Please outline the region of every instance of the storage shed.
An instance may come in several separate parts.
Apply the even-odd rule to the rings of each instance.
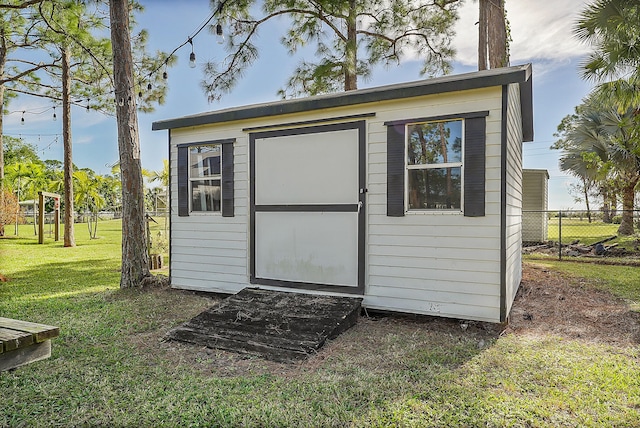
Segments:
[[[169,131],[171,225],[170,248],[170,280],[174,288],[235,294],[246,286],[301,292],[362,296],[365,308],[495,322],[506,322],[521,276],[522,142],[533,140],[531,65],[524,65],[346,92],[232,108],[155,122],[152,129]]]
[[[522,234],[523,238],[523,242],[543,242],[548,240],[548,185],[549,175],[547,169],[523,169],[523,212],[522,217],[523,229]]]

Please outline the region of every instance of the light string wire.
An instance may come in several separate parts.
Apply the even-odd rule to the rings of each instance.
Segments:
[[[194,49],[193,41],[201,32],[215,17],[221,13],[224,6],[227,0],[219,2],[216,8],[202,24],[195,31],[190,34],[186,40],[171,51],[160,64],[160,65],[148,73],[146,77],[143,81],[148,80],[163,67],[166,67],[168,62],[175,54],[179,50],[185,46],[189,44],[192,50],[192,55],[194,55],[193,49]],[[191,58],[195,59],[194,57]]]
[[[173,49],[156,68],[150,71],[141,81],[142,82],[148,81],[150,86],[151,77],[163,67],[166,69],[168,62],[176,53],[180,49],[187,45],[191,46],[193,53],[193,41],[202,31],[216,16],[220,14],[227,0],[219,2],[216,8],[188,37],[185,41]],[[23,109],[10,111],[2,114],[9,115],[16,114],[22,114],[21,123],[25,123],[24,117],[26,114],[37,115],[43,114],[52,110],[54,115],[54,120],[56,120],[55,113],[56,105],[51,107],[34,109]],[[90,99],[86,99],[87,105],[80,104],[85,100],[81,99],[73,100],[71,104],[85,108],[89,111],[90,109]],[[113,94],[116,92],[115,88],[106,94]],[[163,78],[167,78],[166,70],[163,74]],[[81,45],[83,49],[88,50],[88,49]]]

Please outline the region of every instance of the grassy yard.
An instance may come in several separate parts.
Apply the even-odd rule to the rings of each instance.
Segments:
[[[636,346],[613,346],[546,335],[498,335],[494,329],[472,323],[465,331],[456,322],[417,317],[365,318],[306,362],[286,365],[161,340],[166,332],[216,302],[216,298],[172,290],[119,290],[120,222],[110,220],[99,225],[99,239],[91,240],[80,224],[76,230],[77,248],[65,248],[49,239],[41,246],[26,228],[19,238],[0,239],[0,272],[11,280],[0,284],[0,316],[60,326],[61,335],[53,341],[53,357],[0,375],[0,427],[99,426],[129,427],[238,426],[274,427],[287,426],[473,426],[592,426],[638,426],[640,415],[640,348]],[[618,266],[598,266],[594,271],[548,261],[548,267],[597,278],[593,286],[610,289],[628,299],[640,302],[638,267],[623,271]]]
[[[583,218],[562,218],[562,243],[569,243],[579,239],[581,244],[589,245],[609,237],[617,235],[617,231],[619,224],[604,223],[600,220],[594,219],[590,224],[586,216]],[[551,217],[548,223],[548,240],[558,241],[560,222],[558,217]]]

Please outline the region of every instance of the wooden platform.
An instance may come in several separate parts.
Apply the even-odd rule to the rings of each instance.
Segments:
[[[59,328],[57,327],[0,317],[0,371],[8,370],[33,362],[50,357],[51,353],[51,339],[59,335]]]
[[[359,316],[361,303],[361,298],[337,297],[245,288],[238,293],[225,299],[217,305],[201,313],[185,324],[169,332],[167,338],[214,348],[249,354],[280,362],[289,362],[305,358],[320,349],[327,339],[334,338],[355,324]]]

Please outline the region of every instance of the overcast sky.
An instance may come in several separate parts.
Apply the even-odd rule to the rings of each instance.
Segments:
[[[558,153],[548,150],[554,139],[553,134],[561,119],[572,111],[593,85],[580,79],[578,71],[579,62],[589,50],[571,35],[577,15],[587,2],[576,0],[556,0],[552,2],[528,0],[506,0],[506,7],[513,40],[511,44],[511,65],[533,62],[535,142],[524,144],[524,168],[547,168],[550,174],[550,209],[567,208],[576,206],[567,192],[569,179],[558,170]],[[290,57],[279,43],[279,31],[286,26],[283,21],[261,30],[258,42],[261,56],[234,91],[220,102],[209,104],[198,85],[202,77],[200,70],[187,67],[189,51],[186,46],[178,52],[179,64],[169,70],[169,92],[166,104],[158,107],[155,113],[140,115],[140,127],[143,167],[153,170],[162,169],[162,159],[167,158],[167,131],[151,132],[151,125],[153,121],[246,104],[276,100],[276,93],[283,85],[300,58]],[[151,48],[168,52],[182,43],[197,29],[210,12],[209,0],[141,0],[147,9],[138,19],[140,26],[149,30]],[[74,162],[80,167],[89,167],[102,174],[109,173],[109,166],[118,160],[115,119],[95,113],[87,113],[81,108],[73,108]],[[25,115],[25,125],[20,126],[21,110],[37,112],[51,107],[52,103],[25,98],[13,101],[8,110],[16,112],[5,117],[5,131],[7,135],[21,136],[28,142],[39,147],[41,158],[62,159],[61,121],[52,122],[52,111]],[[467,0],[460,11],[461,19],[457,25],[455,73],[474,71],[477,63],[477,2]],[[408,61],[398,68],[377,70],[370,81],[360,83],[360,88],[418,80],[419,61]],[[222,58],[224,54],[211,35],[204,30],[194,41],[194,49],[200,63],[207,59]]]

